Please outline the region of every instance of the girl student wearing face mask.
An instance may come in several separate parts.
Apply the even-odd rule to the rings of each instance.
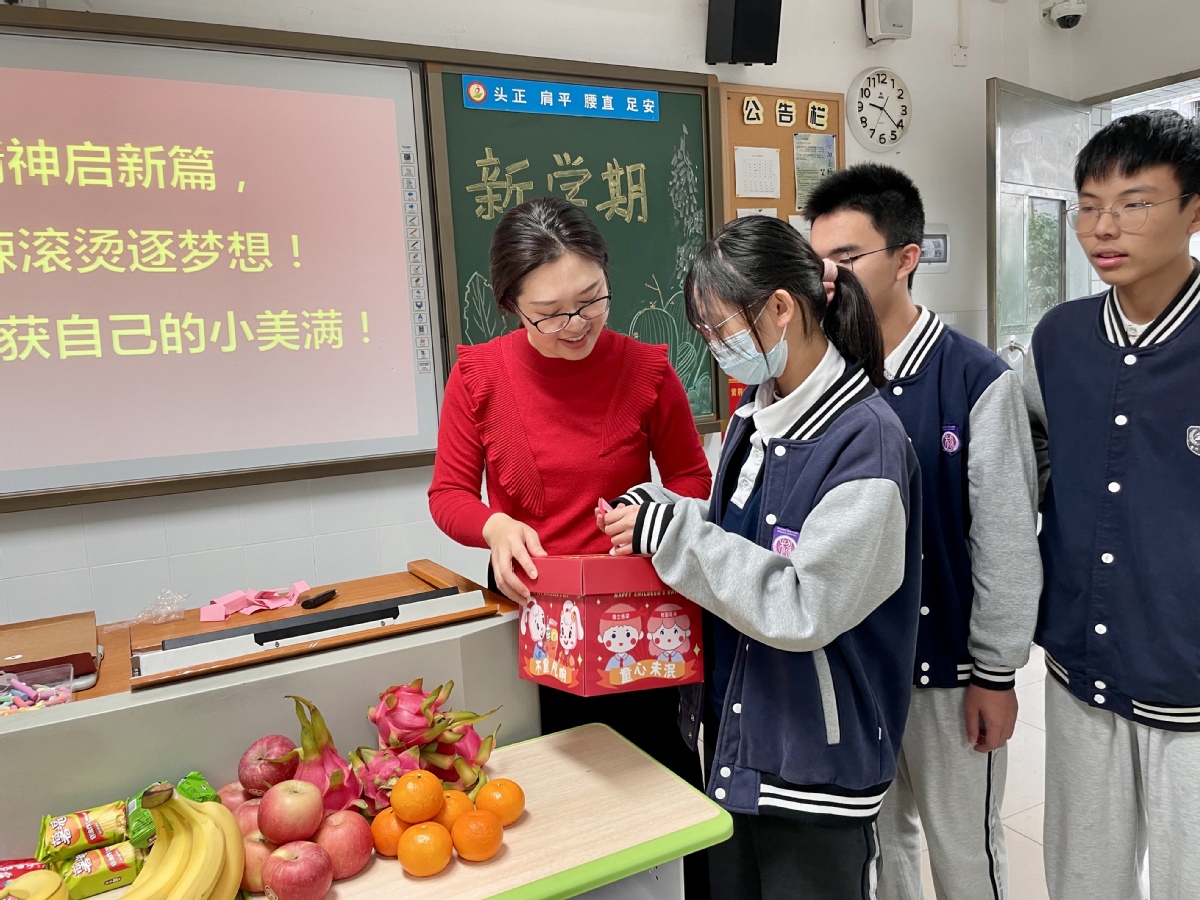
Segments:
[[[753,217],[728,223],[699,254],[684,285],[688,315],[727,374],[750,385],[731,421],[710,500],[685,499],[649,482],[632,489],[604,520],[615,554],[649,553],[661,580],[712,613],[705,625],[712,651],[704,684],[685,687],[679,725],[692,746],[704,721],[709,796],[734,814],[734,836],[709,852],[713,897],[847,899],[869,897],[878,878],[879,852],[874,822],[893,777],[908,706],[916,644],[920,575],[920,491],[918,462],[899,420],[875,389],[883,383],[882,335],[867,296],[851,272],[830,272],[796,230],[775,218]],[[827,297],[824,277],[836,280]]]

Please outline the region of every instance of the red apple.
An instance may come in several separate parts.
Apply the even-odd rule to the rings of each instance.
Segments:
[[[243,804],[251,799],[249,795],[245,793],[240,782],[233,782],[219,789],[218,795],[222,804],[232,812],[236,813],[237,809]]]
[[[234,813],[238,826],[244,837],[254,831],[258,830],[258,821],[259,809],[262,802],[260,798],[254,798],[242,804]]]
[[[343,810],[327,814],[311,841],[324,848],[330,855],[333,865],[333,880],[340,880],[356,875],[366,866],[372,854],[373,838],[370,826],[362,814],[351,810]]]
[[[243,841],[245,860],[241,888],[247,892],[259,893],[263,892],[263,868],[268,858],[278,847],[268,841],[259,830],[255,829],[245,836]]]
[[[322,900],[330,890],[333,878],[333,863],[327,851],[313,842],[295,841],[280,847],[271,854],[263,867],[263,886],[268,900]]]
[[[298,759],[293,756],[285,762],[275,762],[271,761],[285,756],[297,747],[294,742],[282,735],[268,735],[258,740],[247,749],[240,760],[238,768],[238,778],[244,790],[252,796],[263,796],[269,788],[274,785],[294,778],[298,765]]]
[[[312,837],[321,823],[324,815],[324,798],[320,789],[309,782],[298,780],[288,780],[271,787],[261,800],[258,813],[258,827],[271,842],[281,845],[296,841],[305,841]]]

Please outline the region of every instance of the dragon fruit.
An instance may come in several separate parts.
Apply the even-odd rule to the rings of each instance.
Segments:
[[[405,773],[422,767],[418,747],[399,753],[389,749],[376,749],[361,747],[350,755],[350,761],[355,773],[362,783],[367,815],[372,817],[389,807],[391,790],[396,780]]]
[[[310,701],[294,695],[286,695],[295,701],[297,714],[301,724],[301,746],[279,760],[285,760],[294,755],[298,758],[299,764],[294,778],[315,784],[323,793],[326,813],[362,806],[363,785],[351,765],[339,755],[322,715]]]
[[[450,681],[430,692],[422,690],[422,679],[417,679],[408,685],[392,687],[380,694],[380,702],[373,708],[368,710],[368,719],[379,728],[379,748],[399,750],[426,745],[433,742],[454,723],[441,709],[448,699],[454,683]]]
[[[426,748],[421,751],[421,759],[424,767],[437,776],[451,789],[470,791],[476,790],[487,780],[483,773],[483,766],[487,762],[494,747],[499,728],[486,738],[481,738],[472,724],[459,724],[449,729],[435,749]],[[446,742],[445,738],[453,736],[453,743]]]

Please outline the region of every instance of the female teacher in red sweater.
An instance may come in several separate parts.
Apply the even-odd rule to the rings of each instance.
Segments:
[[[612,543],[595,523],[597,497],[616,498],[630,485],[649,480],[652,454],[665,487],[687,497],[708,498],[712,479],[685,392],[663,346],[650,346],[605,328],[612,297],[607,277],[608,250],[595,224],[582,209],[561,198],[539,198],[514,207],[500,220],[491,243],[490,278],[499,308],[519,317],[524,327],[482,345],[461,348],[446,386],[429,505],[434,520],[447,535],[464,545],[490,547],[494,585],[520,603],[530,594],[513,573],[515,565],[536,578],[536,558],[543,555],[607,553]],[[675,687],[584,699],[545,687],[539,689],[543,733],[596,721],[606,723],[693,784],[700,785],[698,758],[687,750],[675,726],[679,697]],[[481,484],[486,471],[488,504],[481,502]]]

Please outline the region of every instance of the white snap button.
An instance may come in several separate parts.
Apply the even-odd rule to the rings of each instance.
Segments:
[[[748,652],[750,650],[751,646],[748,642],[745,646],[745,650]]]
[[[720,774],[722,778],[729,778],[731,775],[731,769],[728,767],[722,767],[720,770]]]
[[[1094,629],[1097,634],[1102,635],[1106,634],[1107,628],[1103,623],[1096,625]]]
[[[716,799],[721,800],[725,799],[726,795],[726,791],[722,788],[718,788],[714,791],[714,795]]]
[[[1098,680],[1094,682],[1095,688],[1099,690],[1106,690],[1106,683],[1102,681]]]
[[[921,664],[921,670],[924,672],[928,672],[930,669],[930,664],[926,662]]]
[[[786,448],[781,445],[776,446],[774,451],[776,456],[781,457],[787,454]]]
[[[1134,354],[1129,354],[1124,357],[1124,361],[1126,365],[1133,365],[1137,363],[1137,358]]]
[[[1113,564],[1115,557],[1110,553],[1104,553],[1101,558],[1103,563],[1108,564]]]
[[[929,607],[923,605],[920,609],[920,613],[923,617],[929,615],[930,611]]]
[[[1103,705],[1106,701],[1105,697],[1101,694],[1096,694],[1094,697],[1095,703]]]
[[[899,396],[903,394],[903,388],[900,386],[895,386],[893,389],[893,395]]]
[[[742,710],[742,705],[739,703],[734,703],[732,707],[732,711],[736,714],[740,714]]]
[[[1121,489],[1121,485],[1117,482],[1110,482],[1108,486],[1109,492],[1114,493],[1118,493]]]
[[[1128,417],[1123,414],[1116,416],[1115,421],[1116,425],[1120,426],[1124,426],[1128,424]]]
[[[921,685],[929,685],[930,680],[929,676],[921,676],[920,681]]]
[[[768,514],[765,518],[766,523],[769,525],[775,525],[777,521],[777,518],[775,514]]]

